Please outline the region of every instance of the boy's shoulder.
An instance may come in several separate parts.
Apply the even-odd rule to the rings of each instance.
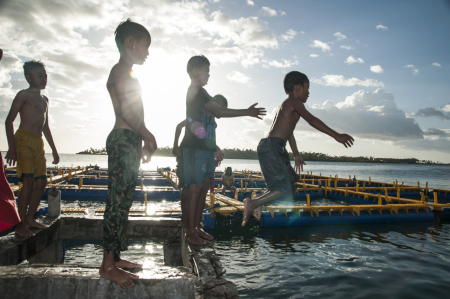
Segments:
[[[121,66],[117,63],[111,69],[108,79],[108,83],[117,83],[118,81],[122,81],[124,80],[132,77],[130,74],[130,70],[127,69]]]

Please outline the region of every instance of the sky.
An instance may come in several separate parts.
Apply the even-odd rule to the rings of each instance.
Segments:
[[[48,84],[43,93],[49,97],[49,124],[59,153],[74,153],[90,148],[103,148],[115,121],[113,108],[105,85],[110,70],[120,57],[114,41],[114,31],[118,24],[128,18],[144,25],[150,32],[152,41],[146,63],[133,69],[142,87],[146,126],[155,136],[159,147],[172,146],[176,125],[185,118],[185,98],[190,81],[186,71],[187,60],[194,55],[204,54],[211,62],[210,81],[205,87],[211,95],[222,94],[228,99],[230,108],[243,109],[255,103],[267,109],[268,115],[262,120],[247,118],[218,119],[217,144],[222,148],[256,149],[259,140],[267,135],[277,107],[287,98],[283,88],[283,76],[294,70],[305,73],[310,79],[310,96],[306,105],[308,110],[336,131],[353,135],[355,146],[347,149],[332,138],[312,128],[304,120],[300,120],[294,132],[299,150],[334,155],[414,158],[450,163],[450,38],[450,2],[442,0],[357,1],[353,0],[327,1],[299,1],[219,0],[197,1],[140,0],[116,1],[0,0],[0,47],[5,51],[0,66],[0,150],[8,149],[4,122],[15,94],[28,86],[23,74],[22,63],[32,59],[42,60],[47,66]],[[16,130],[20,122],[19,116],[14,123]],[[52,151],[45,141],[45,151]]]

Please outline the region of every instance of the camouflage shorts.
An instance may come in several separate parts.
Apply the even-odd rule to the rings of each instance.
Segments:
[[[118,254],[122,251],[127,250],[126,234],[127,228],[129,210],[133,202],[140,163],[142,144],[142,137],[133,131],[126,129],[115,129],[109,135],[106,142],[106,147],[108,155],[108,187],[107,200],[103,223],[104,240],[104,246],[108,254]]]

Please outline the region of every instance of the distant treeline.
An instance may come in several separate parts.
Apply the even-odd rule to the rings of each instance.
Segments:
[[[336,162],[352,162],[375,163],[387,163],[410,164],[443,164],[438,162],[434,162],[430,160],[421,160],[414,158],[407,158],[403,159],[397,158],[376,158],[372,156],[361,156],[357,157],[341,156],[333,156],[321,153],[309,152],[300,152],[301,155],[305,161],[313,161]],[[235,149],[230,149],[224,148],[222,151],[226,159],[258,159],[257,152],[249,149],[244,150],[233,148]],[[155,152],[155,156],[172,157],[172,148],[167,146],[167,147],[160,148]],[[76,154],[87,154],[106,155],[106,148],[98,149],[89,148],[90,149]],[[291,160],[295,160],[293,154],[289,153]]]

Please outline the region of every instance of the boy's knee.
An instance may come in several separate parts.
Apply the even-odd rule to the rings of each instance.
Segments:
[[[44,179],[40,179],[36,180],[36,182],[34,183],[36,183],[35,187],[41,189],[45,189],[45,188],[47,184],[47,180],[46,178]]]

